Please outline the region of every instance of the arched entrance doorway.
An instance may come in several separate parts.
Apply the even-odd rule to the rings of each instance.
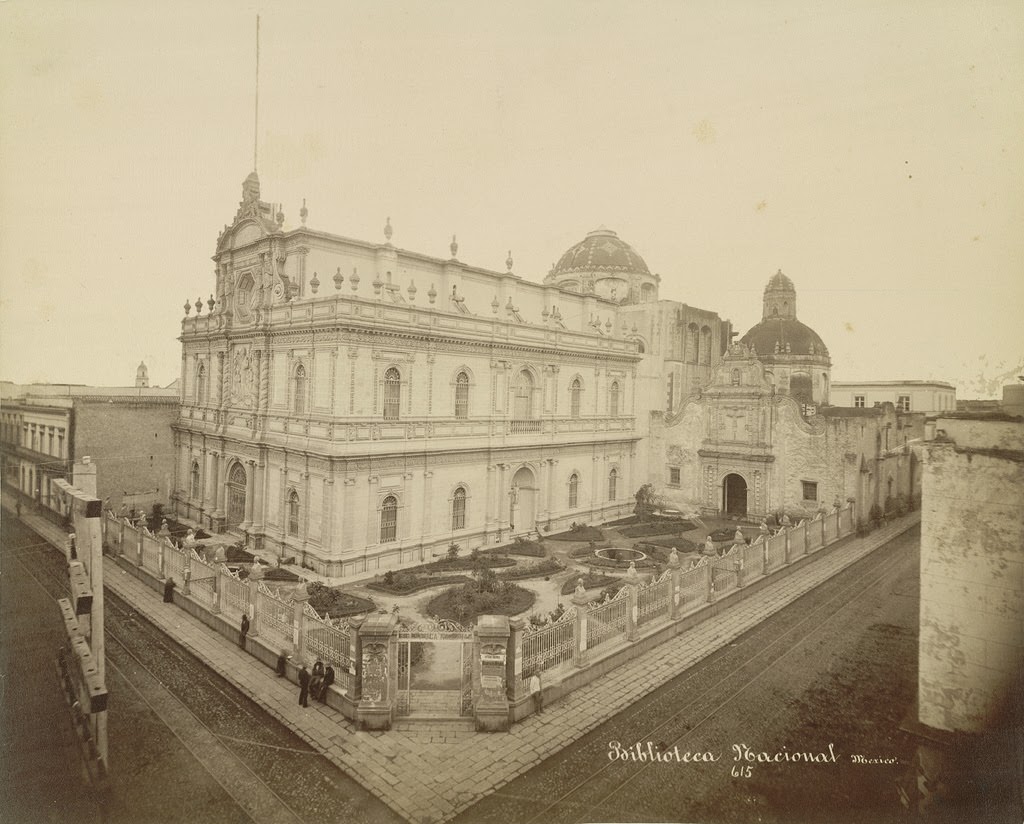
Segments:
[[[533,471],[528,466],[523,466],[513,475],[510,491],[510,527],[513,532],[524,532],[536,530],[536,504],[538,491]]]
[[[741,517],[747,515],[747,485],[745,479],[740,475],[733,473],[726,476],[723,481],[723,501],[722,508],[724,513]]]
[[[237,462],[230,469],[226,486],[227,498],[227,527],[238,527],[245,519],[245,511],[247,476],[242,464]]]

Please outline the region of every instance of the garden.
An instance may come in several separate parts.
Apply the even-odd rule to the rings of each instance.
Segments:
[[[464,583],[458,587],[452,587],[430,600],[425,609],[426,613],[467,625],[474,622],[482,614],[515,615],[526,610],[535,602],[536,594],[510,581],[501,579],[489,567],[481,567],[473,580]]]

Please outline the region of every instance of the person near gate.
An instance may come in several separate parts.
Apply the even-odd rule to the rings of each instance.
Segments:
[[[318,697],[321,703],[326,703],[326,698],[330,686],[334,683],[335,677],[335,670],[329,663],[325,669],[324,676],[320,688]]]
[[[308,696],[310,681],[310,674],[304,663],[298,674],[300,690],[299,697],[299,705],[303,707],[308,707]]]
[[[247,614],[243,613],[240,626],[239,646],[244,649],[247,635],[250,627],[250,621]]]

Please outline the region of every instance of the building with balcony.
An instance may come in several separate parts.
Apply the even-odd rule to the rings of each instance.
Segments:
[[[89,455],[98,470],[98,496],[113,507],[149,508],[153,503],[169,503],[173,474],[173,451],[170,427],[177,416],[178,389],[142,386],[137,379],[136,387],[107,387],[61,384],[14,384],[4,381],[0,387],[2,406],[0,410],[0,474],[5,485],[47,509],[57,511],[55,479],[70,479],[73,462]]]
[[[649,474],[647,441],[652,420],[707,380],[729,341],[730,325],[714,313],[658,299],[658,281],[641,257],[609,229],[594,231],[564,255],[541,284],[516,274],[511,252],[501,273],[460,262],[455,237],[447,260],[397,248],[389,220],[379,244],[308,229],[305,206],[299,226],[285,229],[283,211],[261,200],[258,176],[246,178],[237,215],[217,239],[214,295],[184,307],[180,412],[174,427],[175,460],[174,502],[177,513],[214,530],[226,530],[279,557],[295,557],[325,575],[346,576],[410,565],[444,552],[453,541],[467,549],[507,541],[517,535],[563,529],[574,521],[601,522],[632,511],[634,492]]]

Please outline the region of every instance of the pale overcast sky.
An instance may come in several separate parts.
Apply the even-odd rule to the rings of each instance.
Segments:
[[[451,234],[458,234],[460,260],[501,271],[511,248],[517,274],[539,281],[565,249],[602,224],[614,229],[663,277],[661,296],[716,311],[742,332],[760,319],[762,286],[781,267],[797,285],[799,317],[822,335],[833,357],[833,379],[945,378],[958,384],[960,397],[987,395],[1024,365],[1024,4],[1018,2],[631,2],[231,3],[50,2],[10,0],[0,5],[0,378],[128,385],[144,359],[154,383],[165,385],[179,375],[182,303],[213,292],[212,256],[218,232],[235,214],[243,180],[252,168],[255,13],[261,14],[260,175],[264,200],[283,203],[288,226],[306,197],[311,227],[378,242],[390,215],[397,246],[447,258]]]

